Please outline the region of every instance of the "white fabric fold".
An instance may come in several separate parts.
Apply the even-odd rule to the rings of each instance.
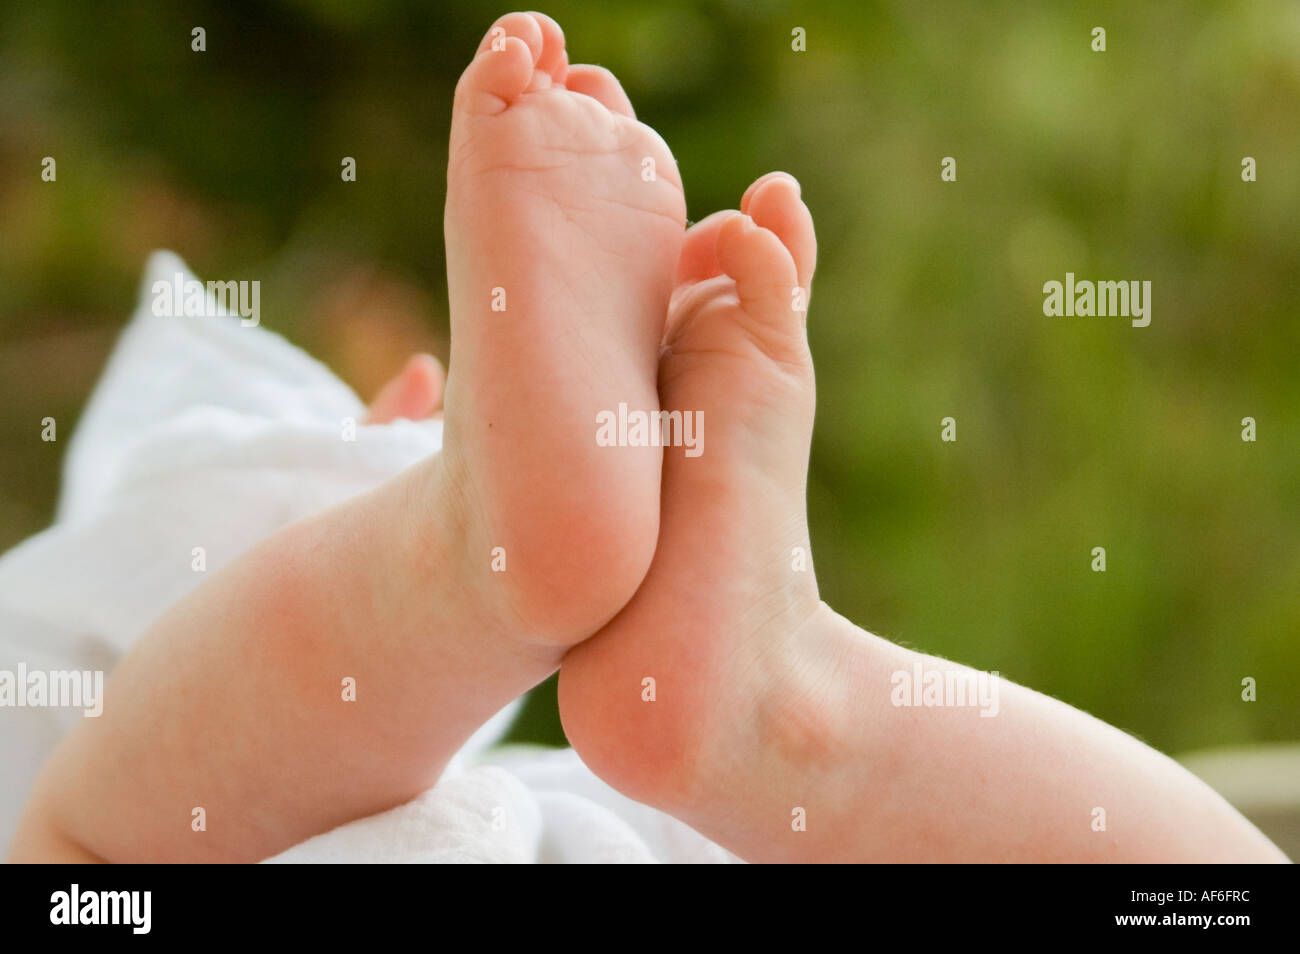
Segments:
[[[440,420],[365,426],[362,401],[323,365],[264,327],[242,325],[237,316],[157,317],[150,306],[153,283],[194,278],[180,258],[159,251],[147,263],[140,300],[80,420],[65,459],[63,487],[54,525],[0,557],[0,670],[110,670],[140,634],[168,607],[216,570],[282,525],[372,487],[441,448]],[[677,821],[621,797],[589,772],[571,750],[492,750],[518,709],[513,703],[475,734],[436,786],[408,804],[312,838],[272,859],[279,862],[583,862],[730,861],[733,857]],[[79,709],[2,707],[0,711],[0,853],[6,852],[22,804],[42,763],[62,735],[84,717]],[[340,440],[344,418],[356,420],[355,441]],[[196,547],[204,548],[206,573],[192,569]]]

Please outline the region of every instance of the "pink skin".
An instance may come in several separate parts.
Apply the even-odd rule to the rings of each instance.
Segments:
[[[1283,861],[1281,853],[1219,796],[1169,759],[1065,704],[1001,680],[997,709],[897,707],[892,694],[896,673],[970,671],[893,645],[854,626],[819,600],[803,503],[815,394],[803,312],[793,309],[796,288],[807,299],[817,252],[812,220],[793,178],[777,172],[754,182],[735,211],[710,216],[687,233],[673,296],[658,384],[664,408],[703,411],[708,439],[703,455],[692,460],[675,448],[665,455],[660,540],[646,580],[623,612],[597,635],[569,652],[561,669],[559,701],[566,734],[586,763],[616,789],[676,816],[750,861]],[[1096,807],[1106,810],[1106,830],[1094,830]],[[655,679],[655,699],[647,700],[646,678]]]
[[[383,425],[399,418],[419,420],[431,415],[441,407],[445,381],[445,374],[440,363],[430,354],[414,354],[407,362],[401,371],[383,387],[371,403],[365,424]]]
[[[145,632],[110,676],[102,718],[86,721],[58,747],[38,780],[12,850],[19,860],[250,861],[264,858],[332,827],[403,803],[435,783],[449,758],[490,715],[556,670],[566,648],[597,630],[631,597],[649,565],[658,531],[660,449],[597,446],[596,413],[621,403],[654,411],[657,349],[684,230],[684,201],[671,154],[656,133],[636,121],[618,83],[604,69],[569,66],[559,26],[540,14],[510,14],[497,21],[457,86],[452,124],[446,217],[453,353],[445,390],[443,451],[367,493],[281,530],[211,577]],[[370,422],[423,416],[435,408],[442,378],[430,358],[418,357],[374,399]],[[191,830],[191,811],[205,809],[207,831]],[[356,679],[357,702],[341,698],[344,678]],[[660,172],[649,182],[641,174],[648,157]],[[493,566],[496,547],[505,548],[505,570]]]
[[[275,533],[168,611],[113,671],[102,718],[86,721],[58,748],[37,783],[11,853],[19,861],[254,861],[335,826],[405,802],[434,783],[452,752],[496,710],[563,664],[559,699],[567,733],[586,762],[617,789],[674,814],[748,860],[1284,860],[1274,847],[1203,784],[1137,741],[1060,703],[1004,682],[996,719],[965,709],[894,708],[890,675],[918,663],[945,671],[954,665],[904,650],[852,626],[820,602],[811,563],[803,500],[815,389],[799,299],[807,300],[817,249],[811,220],[794,179],[775,172],[752,185],[736,211],[711,216],[682,237],[682,191],[667,147],[638,122],[614,77],[596,67],[569,66],[558,25],[540,14],[509,14],[491,31],[457,87],[446,216],[454,351],[445,391],[445,450],[375,490]],[[595,412],[620,404],[654,411],[666,409],[704,412],[705,454],[595,446]],[[444,389],[436,361],[417,355],[372,403],[371,424],[432,414]],[[493,573],[488,556],[494,545],[507,547],[509,572]],[[356,679],[357,702],[341,701],[341,678]],[[1092,830],[1093,807],[1107,809],[1107,831]],[[192,808],[206,810],[207,831],[191,830]],[[658,681],[655,702],[643,699],[644,677]],[[639,175],[648,156],[660,174],[648,183]],[[490,305],[498,287],[510,302],[503,312]]]
[[[480,592],[524,635],[563,649],[594,631],[617,612],[644,578],[657,538],[661,453],[657,447],[603,448],[595,441],[597,414],[623,403],[636,409],[657,410],[656,359],[685,225],[685,204],[672,154],[656,133],[634,119],[626,96],[606,70],[568,65],[559,25],[539,14],[508,14],[491,30],[458,85],[450,142],[446,221],[452,337],[445,405],[446,448],[441,465],[465,513],[469,552],[487,554],[502,546],[520,571],[486,578]],[[649,159],[657,172],[650,182],[642,174]]]

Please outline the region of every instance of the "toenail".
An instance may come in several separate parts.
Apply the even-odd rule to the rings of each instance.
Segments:
[[[779,172],[778,177],[787,181],[794,185],[796,190],[796,194],[801,197],[801,184],[793,175],[783,172]]]

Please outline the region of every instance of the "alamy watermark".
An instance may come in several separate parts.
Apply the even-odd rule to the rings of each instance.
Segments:
[[[241,319],[241,325],[247,327],[259,325],[260,319],[260,280],[210,281],[205,284],[195,279],[187,279],[178,271],[171,280],[156,280],[152,286],[152,313],[158,317],[213,317],[237,314]]]
[[[129,926],[136,935],[149,934],[151,929],[151,890],[98,891],[81,889],[79,883],[72,883],[68,891],[56,891],[50,895],[51,908],[49,918],[51,925],[93,925],[116,925]]]
[[[629,411],[627,403],[619,403],[617,411],[603,410],[596,414],[596,442],[598,446],[641,447],[684,447],[685,457],[699,457],[703,452],[703,411]]]
[[[104,671],[28,670],[24,663],[19,663],[17,671],[0,670],[0,707],[84,708],[83,715],[88,718],[99,717],[103,710]]]
[[[999,710],[999,675],[998,671],[986,672],[951,665],[947,668],[926,668],[919,659],[910,670],[898,670],[892,673],[890,700],[894,707],[961,707],[980,708],[980,717],[995,717]]]
[[[1089,317],[1129,317],[1133,327],[1147,327],[1151,320],[1151,281],[1076,281],[1073,272],[1067,272],[1064,283],[1054,280],[1046,282],[1043,287],[1044,298],[1043,311],[1046,316]]]

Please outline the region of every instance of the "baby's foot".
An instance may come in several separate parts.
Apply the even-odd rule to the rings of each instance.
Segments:
[[[109,692],[118,702],[67,741],[53,761],[19,856],[37,859],[94,856],[111,860],[256,860],[342,823],[399,805],[434,784],[453,753],[500,708],[554,671],[568,645],[591,635],[631,597],[650,563],[657,535],[662,454],[657,447],[602,447],[597,444],[597,413],[624,404],[641,412],[655,411],[658,350],[684,231],[684,205],[672,157],[656,134],[636,122],[617,82],[597,67],[568,68],[560,29],[540,14],[512,14],[498,21],[458,85],[452,127],[446,219],[453,356],[444,401],[444,450],[374,489],[279,530],[169,609],[115,671]],[[427,413],[437,401],[439,372],[419,358],[374,402],[370,424]],[[176,809],[198,795],[215,824],[210,837],[190,837],[188,806],[177,837]],[[94,811],[85,809],[87,785],[95,790]]]
[[[820,721],[837,702],[825,669],[835,664],[826,652],[804,645],[821,604],[811,566],[805,512],[805,483],[815,399],[813,370],[805,333],[805,312],[817,250],[812,221],[795,180],[779,172],[759,179],[742,198],[741,211],[720,212],[693,227],[685,237],[658,380],[664,410],[703,413],[705,443],[695,459],[674,448],[666,452],[659,547],[644,584],[624,611],[606,629],[565,656],[559,686],[561,715],[568,738],[589,766],[622,792],[697,824],[701,806],[735,805],[753,780],[789,769],[791,752],[819,743]]]
[[[750,861],[1285,861],[1275,847],[1218,796],[1139,742],[1053,699],[943,660],[913,652],[861,630],[820,602],[808,554],[804,493],[815,392],[802,312],[816,256],[812,222],[792,179],[773,174],[750,187],[738,212],[721,213],[691,229],[684,244],[660,371],[660,394],[666,411],[703,412],[706,438],[698,458],[670,448],[665,459],[660,541],[650,571],[631,603],[603,630],[565,655],[558,695],[565,731],[585,762],[621,792],[668,812]],[[923,671],[926,696],[936,684],[946,697],[918,703],[899,697],[900,678]],[[1111,824],[1094,825],[1100,804]]]
[[[598,67],[568,65],[561,29],[544,14],[512,13],[496,21],[458,84],[452,123],[445,222],[452,332],[440,480],[460,517],[471,592],[516,631],[564,647],[593,633],[631,597],[651,562],[657,533],[662,457],[658,447],[602,447],[596,442],[598,413],[618,409],[657,410],[656,361],[685,224],[684,201],[672,154],[654,131],[635,120],[626,96],[613,76]]]

